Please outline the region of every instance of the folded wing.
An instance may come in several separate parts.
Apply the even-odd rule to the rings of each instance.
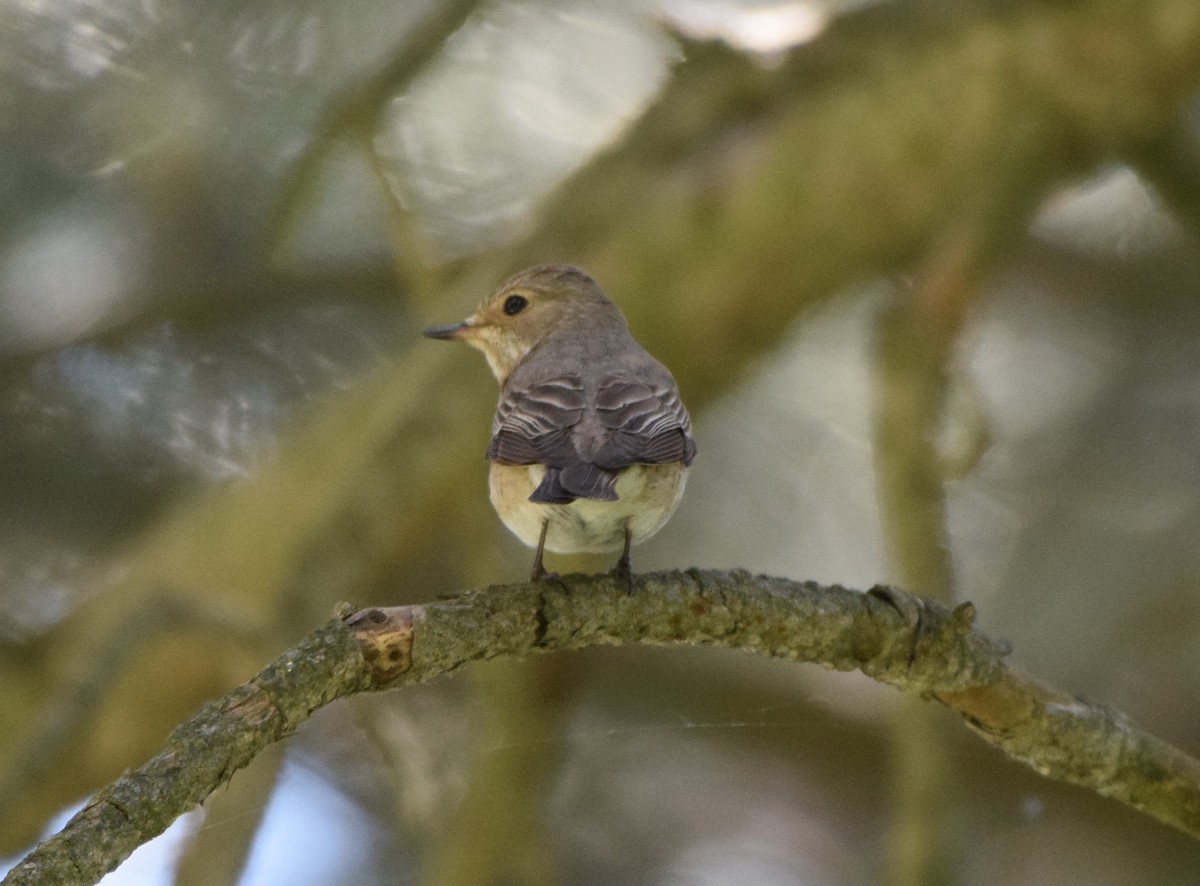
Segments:
[[[580,499],[617,500],[616,483],[619,470],[634,464],[691,463],[696,454],[690,419],[669,376],[661,381],[645,381],[616,376],[603,379],[594,391],[588,391],[579,375],[566,375],[529,385],[510,386],[503,394],[494,419],[492,439],[486,457],[501,464],[544,464],[547,472],[529,499],[534,502],[564,504]]]

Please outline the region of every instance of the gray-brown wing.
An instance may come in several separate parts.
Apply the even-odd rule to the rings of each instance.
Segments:
[[[605,381],[597,392],[595,407],[607,432],[604,442],[593,454],[591,460],[601,468],[616,470],[634,464],[656,464],[678,462],[690,465],[697,454],[689,417],[672,380],[648,381],[614,378]]]
[[[515,385],[505,390],[495,416],[487,457],[496,463],[521,465],[544,464],[547,472],[529,499],[534,502],[566,504],[579,498],[610,501],[618,499],[615,488],[619,470],[631,465],[679,462],[690,464],[696,453],[689,416],[673,383],[639,381],[626,378],[609,378],[601,383],[591,403],[579,376],[564,376],[528,385]]]
[[[487,454],[489,460],[505,464],[558,464],[578,458],[571,440],[571,430],[581,421],[586,405],[584,386],[579,376],[568,375],[529,385],[517,385],[506,388],[503,392],[493,420],[492,437]]]
[[[543,479],[530,497],[530,502],[566,504],[580,498],[616,500],[616,473],[602,469],[580,454],[573,434],[588,410],[584,385],[578,376],[569,375],[542,381],[535,384],[510,386],[503,393],[495,415],[487,458],[493,462],[518,465],[543,464],[547,469]]]

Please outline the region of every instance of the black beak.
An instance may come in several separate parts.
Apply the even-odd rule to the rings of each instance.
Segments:
[[[423,336],[434,339],[454,339],[458,337],[460,333],[470,327],[466,320],[460,322],[448,325],[431,327],[423,331]]]

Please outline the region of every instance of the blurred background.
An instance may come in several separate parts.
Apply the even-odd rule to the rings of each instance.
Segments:
[[[1191,0],[882,0],[871,2],[327,0],[3,0],[0,22],[0,856],[10,863],[103,784],[155,753],[169,729],[327,619],[336,602],[403,604],[527,576],[531,554],[505,532],[487,502],[484,458],[496,387],[479,355],[419,338],[424,326],[458,320],[510,273],[540,260],[577,262],[600,280],[646,346],[673,370],[694,416],[700,454],[674,521],[634,555],[634,568],[736,567],[864,589],[881,580],[978,605],[982,629],[1011,642],[1020,665],[1081,697],[1113,705],[1183,750],[1200,753],[1200,90],[1200,11]],[[1045,780],[983,744],[947,712],[850,675],[714,650],[598,649],[519,662],[483,663],[423,687],[332,704],[104,881],[110,884],[853,884],[1195,884],[1200,844],[1111,801]],[[550,569],[607,569],[607,560],[558,558]]]

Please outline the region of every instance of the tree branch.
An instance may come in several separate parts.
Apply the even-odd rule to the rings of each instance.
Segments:
[[[693,570],[644,574],[636,579],[632,595],[612,576],[566,576],[558,582],[491,587],[433,604],[364,609],[323,626],[247,683],[205,707],[171,734],[165,748],[146,764],[98,792],[60,833],[39,846],[9,873],[2,886],[39,883],[92,884],[249,763],[265,746],[292,733],[312,712],[341,696],[422,682],[476,660],[598,645],[725,646],[779,659],[817,663],[835,670],[857,670],[900,690],[935,698],[958,713],[986,740],[1050,778],[1070,782],[1120,800],[1194,836],[1200,837],[1200,762],[1137,728],[1118,712],[1084,702],[1021,673],[1006,663],[1007,648],[973,628],[974,608],[969,602],[952,609],[892,588],[878,587],[867,593],[745,573]]]

